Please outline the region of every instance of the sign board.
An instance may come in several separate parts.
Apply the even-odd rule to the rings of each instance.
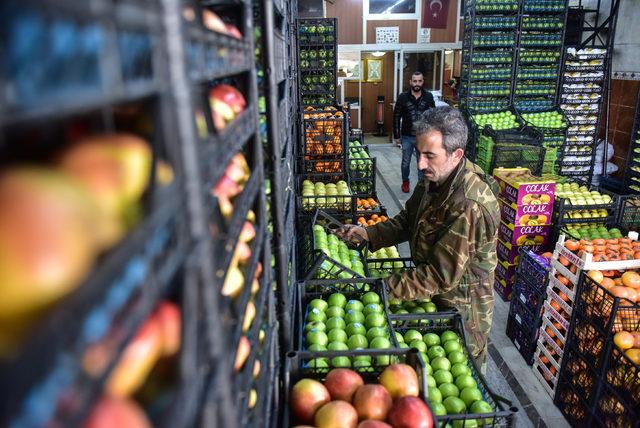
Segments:
[[[400,43],[399,38],[399,27],[376,27],[376,44],[383,44]]]

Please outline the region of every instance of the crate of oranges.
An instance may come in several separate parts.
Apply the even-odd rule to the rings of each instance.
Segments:
[[[356,214],[359,215],[364,214],[379,213],[383,207],[380,203],[376,195],[375,194],[369,197],[357,197],[356,202]]]
[[[367,213],[359,215],[356,215],[355,222],[357,224],[364,227],[371,226],[381,222],[387,221],[388,219],[387,213],[385,208],[381,208],[379,213]]]
[[[321,156],[337,158],[344,158],[345,147],[345,117],[343,112],[333,107],[327,107],[323,109],[316,109],[312,107],[306,107],[302,115],[303,123],[303,148],[302,152],[303,156]]]

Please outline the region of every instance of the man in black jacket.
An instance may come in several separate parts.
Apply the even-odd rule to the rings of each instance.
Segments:
[[[435,107],[435,102],[431,93],[423,89],[424,79],[422,72],[417,71],[412,74],[409,90],[400,94],[395,103],[393,119],[393,137],[396,144],[401,144],[402,150],[402,161],[401,165],[402,179],[402,191],[409,194],[410,188],[410,166],[412,154],[416,151],[416,160],[418,160],[418,155],[415,147],[416,139],[413,125],[427,109]]]

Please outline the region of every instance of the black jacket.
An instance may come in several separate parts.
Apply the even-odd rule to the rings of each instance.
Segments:
[[[418,100],[411,94],[411,90],[401,93],[397,98],[394,109],[393,122],[393,135],[394,139],[399,139],[401,135],[410,136],[414,136],[413,122],[418,119],[421,114],[430,108],[435,108],[435,102],[432,94],[423,89],[423,94]]]

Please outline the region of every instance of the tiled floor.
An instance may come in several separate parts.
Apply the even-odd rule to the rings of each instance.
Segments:
[[[486,378],[494,392],[510,401],[519,408],[516,420],[516,427],[539,427],[562,428],[569,426],[533,373],[531,367],[527,365],[505,333],[509,304],[502,301],[496,294],[495,302],[493,326],[490,336],[490,356]],[[379,198],[386,207],[390,216],[397,214],[410,195],[400,192],[401,180],[400,168],[401,150],[388,142],[388,137],[365,137],[364,143],[369,145],[371,155],[377,157],[378,170],[376,187]],[[417,168],[411,167],[411,183],[413,188],[417,179]],[[400,253],[404,256],[410,256],[407,243],[400,245]]]

